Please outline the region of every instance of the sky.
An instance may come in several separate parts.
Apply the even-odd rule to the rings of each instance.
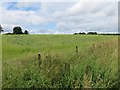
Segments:
[[[118,2],[83,2],[79,1],[75,2],[16,2],[12,2],[8,1],[10,2],[2,2],[0,5],[0,16],[2,17],[2,21],[0,21],[4,30],[4,33],[8,32],[12,32],[12,31],[15,26],[19,26],[22,27],[23,31],[26,30],[28,30],[30,34],[70,34],[82,32],[87,32],[94,31],[100,33],[109,33],[118,32]]]

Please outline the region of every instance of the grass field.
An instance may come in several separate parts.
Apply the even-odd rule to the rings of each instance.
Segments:
[[[0,88],[2,88],[2,36],[0,34]]]
[[[11,87],[18,88],[66,88],[112,88],[117,87],[118,83],[118,36],[100,35],[3,35],[2,38],[2,66],[3,70],[2,74],[3,76],[2,87],[5,88],[13,88]],[[38,64],[38,58],[37,56],[39,52],[41,55],[41,59],[42,61],[40,67]],[[76,46],[78,46],[78,55],[76,52]]]

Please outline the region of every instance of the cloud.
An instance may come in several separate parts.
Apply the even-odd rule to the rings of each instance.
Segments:
[[[78,3],[80,2],[77,3],[70,8],[67,9],[66,12],[68,15],[74,15],[79,14],[82,10],[82,3]]]
[[[29,24],[30,25],[34,25],[39,24],[37,25],[42,24],[46,22],[46,19],[43,17],[37,14],[33,11],[18,11],[14,10],[16,11],[11,10],[7,11],[9,10],[5,10],[4,12],[3,10],[3,23],[6,24],[15,24],[24,25]]]
[[[64,29],[64,32],[67,31],[65,32],[74,31],[71,33],[83,31],[88,31],[86,32],[90,31],[105,32],[116,32],[118,31],[117,26],[117,16],[118,18],[117,13],[117,3],[81,3],[79,2],[75,4],[71,7],[66,9],[65,16],[60,19],[58,19],[58,23],[57,26],[58,30],[59,30],[63,31]],[[62,26],[61,24],[60,22],[62,22]],[[62,30],[61,29],[62,27]]]
[[[117,3],[111,2],[106,2],[108,3],[102,2],[98,3],[98,2],[95,3],[91,2],[87,3],[89,2],[86,3],[84,2],[78,2],[71,7],[66,10],[66,13],[69,15],[76,15],[80,14],[78,15],[85,14],[83,15],[87,14],[91,14],[90,13],[94,14],[100,12],[102,12],[106,14],[110,14],[110,15],[115,12],[116,12],[116,11],[118,7],[116,6],[118,6]]]
[[[2,27],[5,27],[3,28],[5,32],[14,32],[12,31],[15,26],[20,26],[16,24],[2,24]]]
[[[37,13],[29,13],[29,15],[28,13],[29,17],[25,17],[26,19],[25,18],[26,22],[26,23],[34,25],[38,25],[43,24],[48,21],[47,20],[47,19],[41,16],[36,14]]]
[[[0,7],[0,23],[2,23],[2,7]]]
[[[9,26],[15,25],[19,25],[23,27],[23,28],[27,28],[29,29],[31,33],[73,33],[83,31],[88,32],[88,31],[107,32],[112,32],[117,31],[118,15],[118,11],[117,2],[75,2],[67,3],[69,2],[54,2],[48,3],[50,2],[44,3],[46,2],[36,3],[28,3],[18,2],[13,4],[16,6],[13,8],[17,7],[17,9],[13,9],[12,7],[11,9],[5,8],[10,6],[10,4],[6,4],[2,6],[0,6],[0,10],[2,7],[2,11],[1,9],[0,12],[2,12],[3,20],[3,24],[7,27],[9,27],[5,25],[11,25]],[[55,24],[51,27],[50,28],[51,23],[53,23]],[[5,30],[8,31],[8,30],[9,29]],[[23,8],[25,9],[20,9]]]

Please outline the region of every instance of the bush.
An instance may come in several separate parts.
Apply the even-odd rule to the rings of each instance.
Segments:
[[[27,30],[26,31],[25,29],[24,34],[29,34]]]

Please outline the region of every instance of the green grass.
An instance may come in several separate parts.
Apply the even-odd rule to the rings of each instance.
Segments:
[[[0,88],[2,88],[2,36],[0,34]]]
[[[117,87],[118,81],[118,36],[88,35],[3,35],[2,38],[2,53],[3,53],[2,57],[3,63],[2,62],[3,68],[3,78],[2,87],[5,88],[10,88],[14,87],[19,88],[51,88],[59,88],[63,87],[70,88],[111,88]],[[42,61],[40,66],[38,66],[38,62],[37,55],[39,52],[41,55],[41,59]],[[80,53],[76,54],[76,46],[78,46],[78,50],[79,52]]]

